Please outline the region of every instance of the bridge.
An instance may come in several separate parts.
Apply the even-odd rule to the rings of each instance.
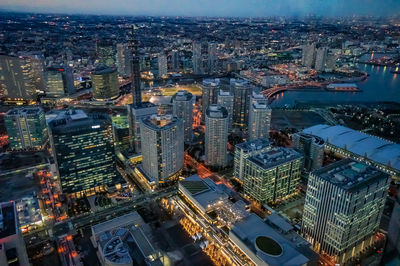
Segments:
[[[273,96],[278,93],[290,90],[293,91],[306,91],[319,89],[321,90],[325,88],[326,84],[324,83],[306,81],[308,82],[303,82],[300,84],[294,84],[283,86],[279,86],[264,90],[261,93],[271,101]]]

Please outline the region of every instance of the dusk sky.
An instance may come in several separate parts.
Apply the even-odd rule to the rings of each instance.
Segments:
[[[256,17],[276,15],[281,16],[316,14],[317,15],[339,16],[360,15],[375,15],[379,16],[396,15],[400,14],[400,0],[0,0],[0,9],[4,10],[54,13],[79,13],[92,14],[135,15],[198,16],[243,16]]]

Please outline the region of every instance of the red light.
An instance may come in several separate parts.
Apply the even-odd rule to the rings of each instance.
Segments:
[[[65,70],[62,68],[60,68],[59,71],[62,72]]]

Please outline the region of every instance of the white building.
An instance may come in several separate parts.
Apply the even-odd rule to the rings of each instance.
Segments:
[[[229,118],[227,109],[219,105],[213,105],[208,106],[206,113],[205,120],[206,131],[205,129],[205,161],[207,165],[218,167],[225,167],[228,161],[227,154],[228,128],[228,122]]]
[[[250,108],[249,117],[249,123],[248,128],[249,140],[253,140],[261,138],[269,138],[269,133],[271,121],[271,116],[272,110],[264,101],[260,101],[254,100],[251,104]]]
[[[166,182],[178,176],[184,165],[184,134],[183,119],[174,117],[170,115],[160,116],[154,115],[152,116],[141,120],[140,126],[141,138],[142,144],[146,144],[141,146],[142,152],[142,166],[145,175],[159,184]]]
[[[193,106],[195,101],[195,97],[191,93],[184,90],[179,90],[172,98],[172,107],[173,115],[183,119],[185,143],[190,143],[193,137],[193,128],[192,130],[193,124]]]
[[[315,66],[315,70],[320,71],[324,71],[325,69],[328,57],[328,48],[326,47],[321,47],[316,50]]]
[[[346,159],[337,162],[313,172],[309,176],[302,222],[302,233],[305,238],[312,243],[315,251],[321,254],[326,254],[334,263],[343,264],[350,259],[359,255],[374,243],[375,234],[378,230],[387,194],[391,179],[389,175],[375,168],[351,159]]]
[[[217,102],[220,105],[226,108],[227,109],[229,118],[228,119],[228,132],[231,132],[232,128],[233,118],[234,98],[233,94],[231,92],[227,91],[219,90]]]

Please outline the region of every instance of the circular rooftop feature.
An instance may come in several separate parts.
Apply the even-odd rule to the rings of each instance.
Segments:
[[[256,248],[266,254],[272,256],[279,256],[281,255],[283,250],[279,243],[272,239],[268,237],[264,236],[258,236],[256,239],[255,244]]]

